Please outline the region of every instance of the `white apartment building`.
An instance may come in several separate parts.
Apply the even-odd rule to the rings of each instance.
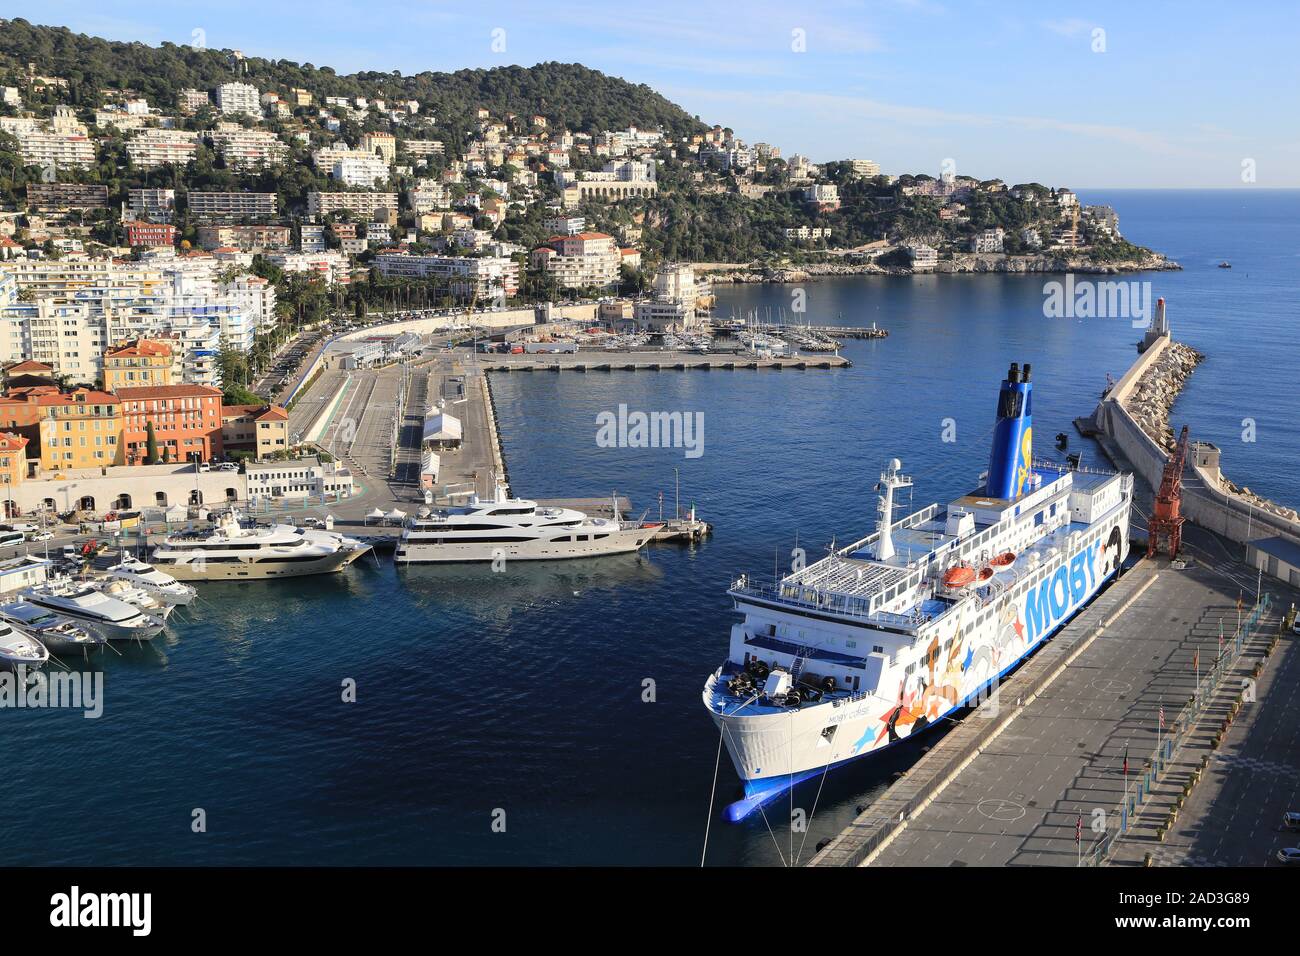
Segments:
[[[289,156],[289,147],[268,130],[246,129],[235,124],[221,123],[210,136],[214,147],[220,154],[228,167],[234,169],[250,169],[273,166],[284,162]]]
[[[375,257],[373,264],[386,277],[426,278],[445,280],[451,295],[464,299],[475,296],[484,305],[496,295],[512,296],[518,292],[519,278],[518,263],[507,257],[491,257],[420,256],[401,253],[381,253]]]
[[[128,211],[133,218],[154,223],[171,223],[175,212],[175,189],[132,188],[128,192]]]
[[[911,260],[911,266],[914,271],[933,271],[938,262],[938,251],[933,247],[924,243],[914,243],[903,246]]]
[[[145,129],[126,143],[127,153],[133,165],[146,169],[169,164],[184,166],[195,158],[198,142],[196,134],[184,131],[160,129]]]
[[[317,253],[289,252],[266,253],[266,259],[286,272],[313,273],[319,276],[329,285],[349,282],[351,264],[347,256],[342,253],[331,250]]]
[[[28,132],[15,133],[24,164],[57,169],[84,168],[93,165],[95,161],[95,145],[85,133],[66,133],[39,129]]]
[[[532,268],[548,274],[563,288],[607,288],[619,282],[622,258],[620,250],[614,238],[606,234],[594,232],[581,232],[573,235],[553,236],[548,245],[534,249],[529,259]]]
[[[879,164],[873,161],[864,159],[851,159],[847,161],[854,175],[863,178],[874,178],[880,174],[880,168]]]
[[[199,109],[210,105],[211,101],[209,95],[206,91],[191,89],[182,89],[178,95],[178,106],[182,112],[191,113]]]
[[[543,220],[543,228],[552,235],[569,236],[576,235],[586,230],[586,217],[551,217]]]
[[[401,142],[401,148],[406,154],[414,158],[428,158],[444,155],[445,150],[443,142],[436,140],[419,140],[412,139]]]
[[[377,183],[386,182],[390,174],[390,166],[379,156],[354,155],[335,160],[330,172],[331,178],[347,186],[362,187],[372,187]]]
[[[803,190],[803,197],[806,202],[824,207],[838,207],[840,201],[838,193],[838,187],[834,184],[814,184]]]
[[[216,105],[222,114],[243,114],[256,118],[261,118],[259,92],[256,86],[238,82],[232,82],[219,85],[215,92]]]
[[[983,230],[971,238],[971,251],[978,253],[1002,253],[1004,246],[1004,230],[1000,227]]]

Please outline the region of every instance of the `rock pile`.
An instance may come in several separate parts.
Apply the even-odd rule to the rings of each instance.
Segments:
[[[1176,444],[1176,438],[1169,424],[1169,413],[1176,398],[1193,370],[1204,358],[1203,354],[1181,343],[1174,342],[1169,345],[1161,356],[1146,370],[1126,403],[1127,410],[1149,436],[1165,450],[1172,451]]]

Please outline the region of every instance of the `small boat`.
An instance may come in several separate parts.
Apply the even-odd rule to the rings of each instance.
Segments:
[[[22,595],[32,603],[72,618],[96,630],[109,641],[151,640],[164,629],[163,619],[145,613],[131,604],[118,600],[87,583],[56,579],[27,589]]]
[[[49,659],[49,650],[36,639],[6,623],[0,623],[0,669],[15,670],[19,667],[36,668],[42,667]]]
[[[25,600],[18,600],[0,605],[0,620],[19,627],[31,634],[51,652],[61,654],[80,649],[84,653],[103,647],[107,640],[97,632],[76,625],[71,619],[54,613]]]
[[[995,571],[1000,572],[1008,570],[1015,564],[1016,558],[1016,554],[1010,550],[997,555],[990,560],[989,564]]]
[[[986,565],[979,570],[977,578],[978,584],[983,585],[993,578],[996,572],[992,566]]]
[[[975,580],[975,572],[973,568],[967,565],[956,565],[944,573],[943,584],[947,587],[953,588],[966,587]]]
[[[172,576],[161,571],[146,562],[124,555],[120,562],[107,569],[108,576],[112,579],[121,580],[155,597],[167,605],[186,605],[193,601],[197,593],[193,586],[182,583]]]
[[[147,614],[157,617],[165,621],[174,609],[175,606],[160,599],[142,587],[131,584],[121,579],[112,577],[98,581],[91,582],[91,586],[117,600],[138,608]]]
[[[1230,263],[1226,261],[1222,261],[1218,264],[1218,268],[1223,269],[1231,269],[1232,267]]]

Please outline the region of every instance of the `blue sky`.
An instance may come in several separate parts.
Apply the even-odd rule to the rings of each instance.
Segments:
[[[1300,5],[1288,3],[1063,3],[965,0],[809,0],[803,5],[772,1],[660,0],[645,4],[415,0],[158,2],[104,3],[100,0],[4,0],[0,14],[119,40],[190,42],[193,30],[204,29],[208,45],[333,67],[341,72],[398,69],[405,73],[557,60],[574,61],[653,87],[707,121],[730,126],[749,142],[766,141],[819,160],[851,157],[875,159],[886,172],[937,172],[949,158],[961,174],[1076,187],[1300,187],[1300,131],[1294,45],[1300,33]],[[1255,183],[1241,182],[1244,162],[1254,163]],[[493,30],[504,30],[504,53],[493,49]]]

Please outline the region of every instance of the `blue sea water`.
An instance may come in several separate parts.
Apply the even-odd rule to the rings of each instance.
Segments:
[[[897,456],[916,480],[915,507],[970,490],[984,466],[997,386],[1010,360],[1034,364],[1038,449],[1060,430],[1093,461],[1099,453],[1074,436],[1070,420],[1091,410],[1106,379],[1129,366],[1138,334],[1125,319],[1044,319],[1042,277],[958,276],[830,280],[806,285],[810,322],[884,325],[890,338],[846,345],[854,367],[841,371],[612,373],[497,377],[494,382],[511,479],[518,492],[536,497],[623,494],[656,517],[660,492],[672,509],[674,468],[680,471],[683,506],[695,504],[717,533],[698,547],[655,546],[643,556],[537,566],[413,569],[364,562],[331,579],[211,585],[163,643],[99,659],[106,681],[104,717],[87,721],[76,712],[0,710],[6,785],[0,793],[0,864],[699,864],[704,845],[719,737],[700,704],[701,683],[725,653],[732,613],[723,592],[735,572],[768,575],[799,546],[814,560],[834,538],[861,535],[874,523],[874,484],[886,459]],[[1300,439],[1295,382],[1297,290],[1300,286],[1300,192],[1089,192],[1082,199],[1115,206],[1127,237],[1171,254],[1185,271],[1138,276],[1167,299],[1175,335],[1208,354],[1174,409],[1174,422],[1222,446],[1227,474],[1290,505],[1300,504],[1300,482],[1292,460]],[[709,864],[779,864],[833,833],[910,755],[836,772],[737,826],[719,819],[739,784],[723,753],[708,844]],[[703,413],[705,453],[599,447],[596,417],[622,404],[631,410]],[[789,286],[721,287],[719,312],[789,311]],[[813,815],[806,841],[788,827],[790,803]],[[1258,441],[1242,442],[1242,418],[1255,419]],[[357,702],[342,702],[342,684],[356,680]],[[192,832],[197,809],[205,811],[206,833]]]

